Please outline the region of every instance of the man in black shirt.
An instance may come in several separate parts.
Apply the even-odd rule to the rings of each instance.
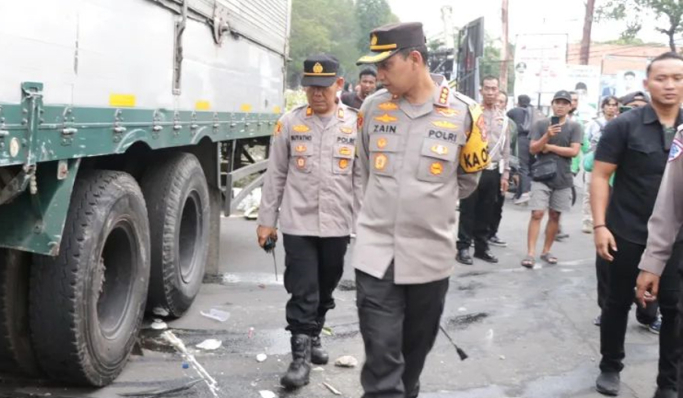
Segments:
[[[619,374],[623,368],[624,344],[629,310],[633,302],[639,262],[647,241],[647,223],[652,212],[675,132],[675,127],[683,123],[680,107],[683,97],[683,58],[675,53],[666,53],[652,60],[647,69],[646,85],[651,95],[651,104],[627,112],[607,124],[597,147],[591,186],[591,205],[593,213],[596,250],[599,256],[611,262],[608,273],[608,295],[602,311],[601,334],[601,373],[596,382],[597,390],[606,395],[618,395],[620,383]],[[662,319],[660,335],[660,348],[658,388],[654,398],[676,398],[678,352],[675,327],[677,302],[679,290],[675,272],[683,254],[680,236],[662,276],[658,297]],[[616,171],[613,192],[610,198],[608,179]]]
[[[346,92],[341,95],[341,101],[346,105],[359,110],[363,102],[367,97],[376,91],[377,75],[374,69],[370,68],[364,68],[359,75],[359,89],[357,93],[355,90],[352,92]]]

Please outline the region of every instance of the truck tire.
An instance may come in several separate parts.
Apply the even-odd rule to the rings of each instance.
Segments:
[[[208,186],[203,170],[197,158],[193,154],[179,152],[165,155],[146,171],[141,184],[148,206],[151,237],[151,268],[150,285],[147,308],[151,312],[158,307],[166,311],[170,317],[180,317],[188,310],[197,295],[204,277],[208,251],[210,220],[210,202]]]
[[[0,371],[8,373],[21,373],[29,375],[40,374],[29,336],[28,306],[29,302],[29,277],[32,257],[30,253],[7,249],[0,249]]]
[[[79,176],[76,182],[63,234],[59,257],[35,256],[31,273],[29,306],[31,337],[40,367],[50,377],[67,383],[101,387],[110,384],[121,372],[135,343],[144,313],[149,279],[150,259],[150,243],[148,219],[144,198],[140,189],[133,177],[123,172],[109,171],[91,171]]]

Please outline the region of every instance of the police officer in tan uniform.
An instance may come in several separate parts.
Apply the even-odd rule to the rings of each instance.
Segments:
[[[659,292],[660,280],[668,262],[672,256],[674,245],[683,225],[683,125],[678,127],[676,136],[671,146],[667,165],[661,183],[654,209],[648,224],[648,237],[646,249],[639,264],[640,274],[637,280],[637,299],[643,307],[655,301]],[[678,322],[677,349],[683,353],[683,295],[680,296],[678,307]],[[678,367],[678,398],[683,397],[683,358],[679,358]],[[683,262],[679,262],[678,270],[682,284],[683,282]],[[675,393],[670,395],[675,398]]]
[[[357,297],[361,333],[365,344],[366,360],[360,376],[365,398],[414,398],[419,394],[419,376],[437,335],[455,255],[456,201],[475,190],[479,174],[466,174],[459,165],[461,150],[466,143],[472,123],[467,101],[452,94],[443,76],[430,76],[424,35],[421,23],[402,23],[384,26],[372,31],[370,37],[371,54],[361,58],[358,63],[377,64],[378,80],[387,88],[366,99],[359,114],[360,138],[358,150],[364,189],[363,206],[359,215],[353,261],[356,271]],[[468,163],[483,163],[479,156],[468,156]]]
[[[473,242],[475,247],[474,257],[490,263],[498,263],[498,258],[490,251],[489,240],[497,213],[502,211],[498,207],[505,198],[500,196],[507,191],[509,175],[509,164],[510,148],[509,127],[503,110],[499,109],[497,105],[499,92],[499,79],[494,76],[486,76],[482,79],[481,92],[483,99],[483,119],[485,124],[488,141],[488,152],[491,158],[491,164],[482,172],[481,179],[474,193],[460,202],[460,218],[458,226],[458,236],[456,261],[466,265],[474,264],[468,251]],[[497,242],[505,243],[497,239]]]
[[[332,295],[343,273],[344,258],[355,218],[354,208],[359,206],[360,181],[359,166],[356,160],[357,112],[338,102],[336,94],[343,86],[344,79],[338,75],[339,64],[336,58],[326,55],[311,57],[304,61],[304,73],[302,84],[306,91],[308,105],[297,108],[283,116],[276,126],[272,140],[269,163],[264,182],[258,220],[258,244],[263,247],[268,238],[277,239],[277,223],[282,231],[286,256],[284,285],[291,297],[286,306],[287,329],[291,332],[292,363],[280,383],[287,388],[301,387],[309,382],[310,364],[327,364],[328,356],[321,346],[320,335],[327,311],[336,306]]]

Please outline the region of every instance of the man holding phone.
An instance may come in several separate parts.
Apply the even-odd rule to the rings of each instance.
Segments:
[[[532,180],[530,206],[532,211],[528,232],[528,252],[521,264],[527,268],[534,268],[536,245],[540,230],[540,226],[546,210],[549,210],[549,220],[546,227],[545,238],[541,258],[545,263],[556,264],[558,260],[550,251],[558,230],[559,222],[561,213],[569,210],[571,206],[571,189],[573,185],[573,176],[571,172],[571,159],[578,154],[582,140],[582,130],[579,124],[568,119],[572,99],[569,92],[561,90],[554,95],[552,103],[553,115],[550,120],[546,119],[537,121],[532,127],[530,133],[531,140],[530,153],[538,158],[532,168]]]

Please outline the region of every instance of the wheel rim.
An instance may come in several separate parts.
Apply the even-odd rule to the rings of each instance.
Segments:
[[[97,273],[99,280],[99,297],[97,303],[97,312],[100,328],[104,336],[108,338],[114,338],[117,331],[127,315],[130,298],[129,291],[134,284],[134,265],[137,260],[135,252],[135,240],[132,226],[126,221],[121,221],[116,224],[107,237],[100,260],[99,269]]]
[[[181,276],[185,283],[190,283],[192,274],[195,268],[196,263],[195,259],[196,245],[198,244],[199,234],[201,230],[201,216],[199,212],[200,208],[199,204],[200,200],[197,191],[192,191],[188,197],[183,207],[181,218],[179,236],[179,257]]]

